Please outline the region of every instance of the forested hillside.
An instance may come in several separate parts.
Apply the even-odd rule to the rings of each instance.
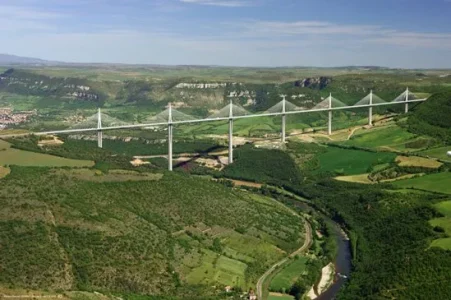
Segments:
[[[445,143],[451,143],[451,92],[446,92],[433,95],[428,100],[417,107],[409,118],[408,121],[409,130],[415,133],[429,135],[436,138]]]
[[[141,173],[126,171],[111,171],[107,173],[86,169],[57,169],[12,167],[11,174],[0,180],[0,242],[0,285],[18,288],[61,290],[96,290],[124,294],[183,295],[187,297],[215,295],[224,290],[220,287],[231,285],[244,290],[256,283],[257,277],[274,262],[302,245],[304,225],[301,218],[271,199],[232,190],[220,184],[176,174]]]
[[[306,187],[302,190],[321,207],[325,207],[336,221],[345,225],[350,231],[353,253],[353,271],[351,279],[340,295],[340,299],[383,299],[448,299],[451,294],[451,287],[448,283],[451,279],[451,251],[430,247],[431,240],[443,236],[442,232],[433,230],[428,221],[440,215],[431,205],[448,198],[447,197],[433,194],[415,193],[398,193],[386,190],[390,186],[375,186],[344,183],[328,180],[324,180]]]

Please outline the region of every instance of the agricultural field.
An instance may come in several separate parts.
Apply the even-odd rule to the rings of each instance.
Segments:
[[[335,177],[336,180],[348,182],[352,182],[366,184],[373,184],[374,182],[370,180],[369,179],[368,177],[369,173],[364,173],[366,174],[351,175],[347,176],[339,176]]]
[[[293,300],[294,298],[293,296],[285,295],[284,294],[270,293],[267,299],[270,300]]]
[[[227,287],[227,285],[245,287],[245,273],[247,266],[245,263],[229,258],[208,250],[203,250],[202,262],[201,266],[192,269],[192,270],[186,277],[187,282],[193,284],[213,284],[218,283]]]
[[[347,141],[341,142],[342,145],[354,146],[379,150],[387,150],[404,151],[408,152],[415,151],[428,146],[433,141],[426,137],[419,137],[396,125],[385,127],[377,127],[367,130],[360,130]]]
[[[56,175],[61,176],[66,176],[72,180],[83,180],[95,182],[113,182],[136,181],[156,181],[160,180],[163,176],[163,174],[157,173],[140,173],[135,171],[121,170],[111,170],[105,174],[98,170],[86,169],[72,169],[68,170],[64,169],[59,169],[51,171]]]
[[[7,176],[10,172],[10,169],[6,167],[0,166],[0,179]]]
[[[81,160],[69,159],[61,157],[45,154],[36,153],[12,148],[11,149],[10,144],[4,141],[0,140],[0,165],[9,165],[32,166],[37,166],[60,167],[91,167],[95,164],[93,161],[85,160]]]
[[[446,154],[448,153],[446,152],[451,151],[451,146],[446,146],[444,147],[434,148],[419,152],[420,154],[429,156],[435,158],[439,159],[446,162],[451,162],[451,157]]]
[[[444,164],[435,160],[416,156],[398,156],[395,161],[399,166],[404,167],[422,167],[424,168],[437,169],[441,167]]]
[[[328,147],[326,152],[319,154],[317,157],[319,161],[319,169],[315,171],[330,172],[342,175],[354,175],[367,173],[370,166],[386,163],[394,161],[396,154],[385,152],[370,152],[359,150],[346,149],[335,147]]]
[[[451,172],[442,172],[444,173],[431,174],[420,177],[393,182],[394,185],[401,188],[409,188],[418,189],[436,192],[440,193],[451,194]]]
[[[451,236],[451,201],[444,201],[434,205],[438,211],[444,215],[444,217],[434,219],[430,220],[430,224],[435,227],[436,226],[442,228],[447,235]],[[444,249],[448,249],[451,250],[451,237],[446,237],[438,239],[432,241],[431,246],[434,247],[440,247]]]
[[[307,271],[305,265],[308,260],[308,257],[301,257],[296,259],[295,259],[289,263],[289,264],[276,274],[276,275],[272,280],[270,284],[270,290],[279,292],[284,291],[284,292],[288,291],[291,287],[303,273]]]

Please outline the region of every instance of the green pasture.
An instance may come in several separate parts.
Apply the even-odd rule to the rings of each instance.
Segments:
[[[441,213],[447,217],[451,218],[451,201],[443,201],[445,202],[441,202],[434,205],[437,210]]]
[[[437,210],[444,215],[444,217],[432,219],[430,222],[431,226],[437,226],[443,228],[445,232],[448,236],[451,236],[451,201],[444,201],[434,205]],[[438,239],[432,241],[431,246],[434,247],[439,247],[445,249],[451,250],[451,237],[447,237]]]
[[[69,159],[46,154],[42,154],[33,152],[10,148],[10,144],[4,141],[0,140],[0,165],[9,165],[32,166],[65,167],[63,166],[72,167],[91,167],[94,165],[94,161],[85,160],[81,160]]]
[[[403,188],[409,188],[418,189],[436,192],[448,194],[451,194],[451,172],[445,172],[441,173],[433,174],[420,177],[392,182],[395,186]]]
[[[396,154],[387,152],[378,152],[380,153],[358,150],[346,149],[335,147],[328,147],[327,151],[318,155],[320,169],[316,171],[340,173],[342,175],[354,175],[367,173],[369,166],[376,165],[387,163],[394,161]]]
[[[238,286],[245,287],[245,273],[247,266],[246,264],[239,261],[222,256],[209,250],[204,249],[203,252],[202,261],[201,265],[193,269],[186,277],[186,281],[191,284],[200,284],[198,283],[208,284],[219,283],[225,285]]]
[[[295,298],[292,296],[283,294],[277,295],[271,294],[266,298],[269,300],[292,300]]]
[[[408,143],[417,140],[417,136],[398,126],[394,125],[395,126],[384,127],[361,131],[357,131],[355,135],[351,137],[351,139],[341,143],[344,145],[362,147],[366,148],[381,149],[403,151],[412,151],[415,149],[410,149]],[[426,143],[427,139],[423,142]],[[421,147],[421,143],[418,145]]]
[[[420,152],[420,154],[425,155],[442,160],[442,161],[451,162],[451,156],[450,158],[447,154],[447,152],[451,150],[451,146],[444,146],[446,147],[442,147],[430,149],[423,151]]]
[[[272,280],[270,284],[270,291],[288,291],[290,288],[296,281],[306,270],[306,264],[309,258],[305,257],[300,257],[292,261],[281,270],[276,275]]]

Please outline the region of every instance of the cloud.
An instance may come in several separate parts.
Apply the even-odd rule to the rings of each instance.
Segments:
[[[247,21],[242,23],[228,24],[229,28],[234,26],[235,35],[244,38],[252,38],[279,41],[290,40],[294,38],[313,41],[323,44],[328,42],[336,45],[344,42],[352,44],[359,44],[361,45],[366,43],[408,47],[420,47],[441,49],[446,48],[451,49],[451,33],[423,32],[417,32],[403,31],[380,25],[344,24],[319,21],[298,21],[294,22],[264,21]]]
[[[226,7],[240,7],[251,6],[253,2],[242,0],[180,0],[180,2],[192,4],[203,5],[217,6]]]

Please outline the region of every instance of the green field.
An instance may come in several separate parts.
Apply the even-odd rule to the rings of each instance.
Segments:
[[[343,175],[354,175],[366,173],[371,165],[375,165],[393,162],[396,156],[394,153],[382,152],[377,153],[375,152],[370,152],[359,150],[346,149],[335,147],[328,147],[326,152],[318,155],[320,167],[318,171],[329,172],[334,172]]]
[[[94,165],[94,161],[85,160],[81,160],[69,159],[50,155],[37,153],[10,148],[10,144],[4,141],[0,140],[0,165],[9,165],[32,166],[65,167],[63,166],[72,167],[91,167]]]
[[[270,300],[293,300],[294,298],[293,296],[285,295],[269,295],[267,299]]]
[[[394,126],[385,127],[362,131],[358,131],[351,139],[342,143],[345,145],[362,147],[367,148],[391,150],[404,151],[412,151],[418,148],[408,148],[411,147],[426,147],[428,139],[424,138],[419,138],[415,135],[398,126],[394,125]],[[418,145],[412,143],[417,140]],[[418,141],[420,139],[424,139],[419,142]]]
[[[203,283],[204,284],[211,284],[218,283],[225,285],[245,287],[245,273],[247,265],[237,260],[231,259],[208,250],[203,250],[203,254],[202,263],[199,267],[195,268],[187,275],[186,280],[188,283],[195,284]]]
[[[290,288],[302,274],[302,273],[306,271],[306,267],[305,265],[308,260],[308,257],[301,257],[296,259],[291,262],[279,272],[277,274],[272,280],[270,284],[270,291],[284,292],[288,291]]]
[[[433,226],[437,226],[442,228],[448,236],[451,236],[451,201],[444,201],[434,205],[437,210],[444,215],[444,217],[432,219],[429,223]],[[451,237],[447,237],[438,239],[432,241],[431,246],[434,247],[438,247],[451,250]]]
[[[430,149],[420,152],[420,154],[425,155],[442,160],[442,161],[451,162],[451,157],[447,155],[447,151],[449,151],[451,150],[451,146],[444,146],[446,147],[442,147]]]
[[[442,193],[451,194],[451,172],[444,172],[442,173],[438,173],[410,179],[393,182],[395,186],[403,188],[411,188],[424,190]]]

